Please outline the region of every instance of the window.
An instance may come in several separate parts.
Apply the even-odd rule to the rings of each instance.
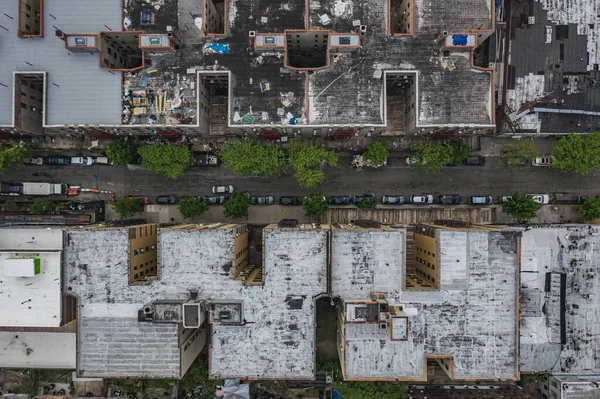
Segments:
[[[23,103],[21,103],[21,108],[23,109],[27,109],[27,104]]]
[[[26,4],[25,5],[26,10],[31,11],[32,9],[30,5]]]

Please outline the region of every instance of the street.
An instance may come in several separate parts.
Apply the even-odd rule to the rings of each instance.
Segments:
[[[521,193],[550,194],[552,202],[564,203],[578,196],[595,196],[597,191],[593,183],[596,173],[585,176],[566,174],[548,167],[527,166],[516,172],[509,172],[498,157],[487,157],[485,166],[461,166],[445,168],[440,175],[428,175],[421,171],[407,166],[405,162],[405,155],[395,154],[390,157],[388,166],[379,170],[367,170],[357,171],[350,167],[350,157],[340,157],[338,168],[327,168],[327,181],[316,191],[328,196],[339,195],[356,195],[373,192],[380,199],[381,195],[403,195],[407,197],[414,194],[460,194],[465,204],[469,195],[492,195],[495,203],[500,195],[509,195],[517,191]],[[253,195],[273,195],[278,198],[283,195],[305,195],[307,191],[300,188],[291,174],[278,179],[232,175],[226,167],[194,167],[189,169],[182,178],[175,180],[156,175],[140,166],[117,167],[105,165],[83,166],[37,166],[29,165],[19,169],[14,169],[0,175],[0,181],[7,182],[35,181],[66,184],[114,191],[117,199],[127,195],[146,195],[153,201],[156,196],[166,194],[189,195],[212,195],[211,186],[218,184],[232,184],[237,191],[248,191]]]

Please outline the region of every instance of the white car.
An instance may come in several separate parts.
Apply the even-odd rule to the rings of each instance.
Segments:
[[[414,157],[415,156],[411,157],[410,156],[406,158],[406,161],[407,165],[412,166],[417,165],[419,162],[418,158]],[[428,163],[424,160],[422,163],[423,165]]]
[[[537,157],[532,161],[532,165],[535,166],[550,166],[556,158],[553,156],[540,156],[542,157]]]
[[[419,194],[421,195],[414,195],[410,197],[410,202],[413,204],[432,204],[433,202],[433,195],[423,194]]]
[[[528,194],[527,196],[533,199],[533,201],[542,205],[549,204],[550,197],[546,194]]]
[[[213,186],[212,188],[212,192],[215,194],[230,194],[234,192],[234,187],[231,185],[223,185],[221,186]]]
[[[71,157],[71,165],[88,166],[95,164],[95,159],[92,157]]]
[[[499,198],[499,202],[501,203],[505,203],[511,200],[512,198],[512,196],[510,195],[508,196],[502,196]]]

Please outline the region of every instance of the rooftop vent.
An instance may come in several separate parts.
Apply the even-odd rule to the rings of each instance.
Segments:
[[[189,302],[183,304],[183,324],[184,328],[197,328],[204,322],[205,318],[205,311],[206,311],[204,302]]]

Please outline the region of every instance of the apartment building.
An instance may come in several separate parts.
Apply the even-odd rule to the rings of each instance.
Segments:
[[[284,136],[328,136],[343,138],[359,135],[397,135],[438,132],[450,135],[493,132],[495,124],[495,96],[494,71],[476,60],[475,53],[495,29],[495,1],[462,0],[442,5],[412,0],[374,0],[355,2],[293,0],[283,5],[277,0],[221,0],[171,1],[157,7],[141,0],[91,0],[74,4],[68,0],[10,0],[0,19],[0,53],[5,61],[0,66],[0,131],[7,133],[70,133],[106,139],[119,134],[159,135],[168,139],[184,135],[254,135],[274,139]]]

